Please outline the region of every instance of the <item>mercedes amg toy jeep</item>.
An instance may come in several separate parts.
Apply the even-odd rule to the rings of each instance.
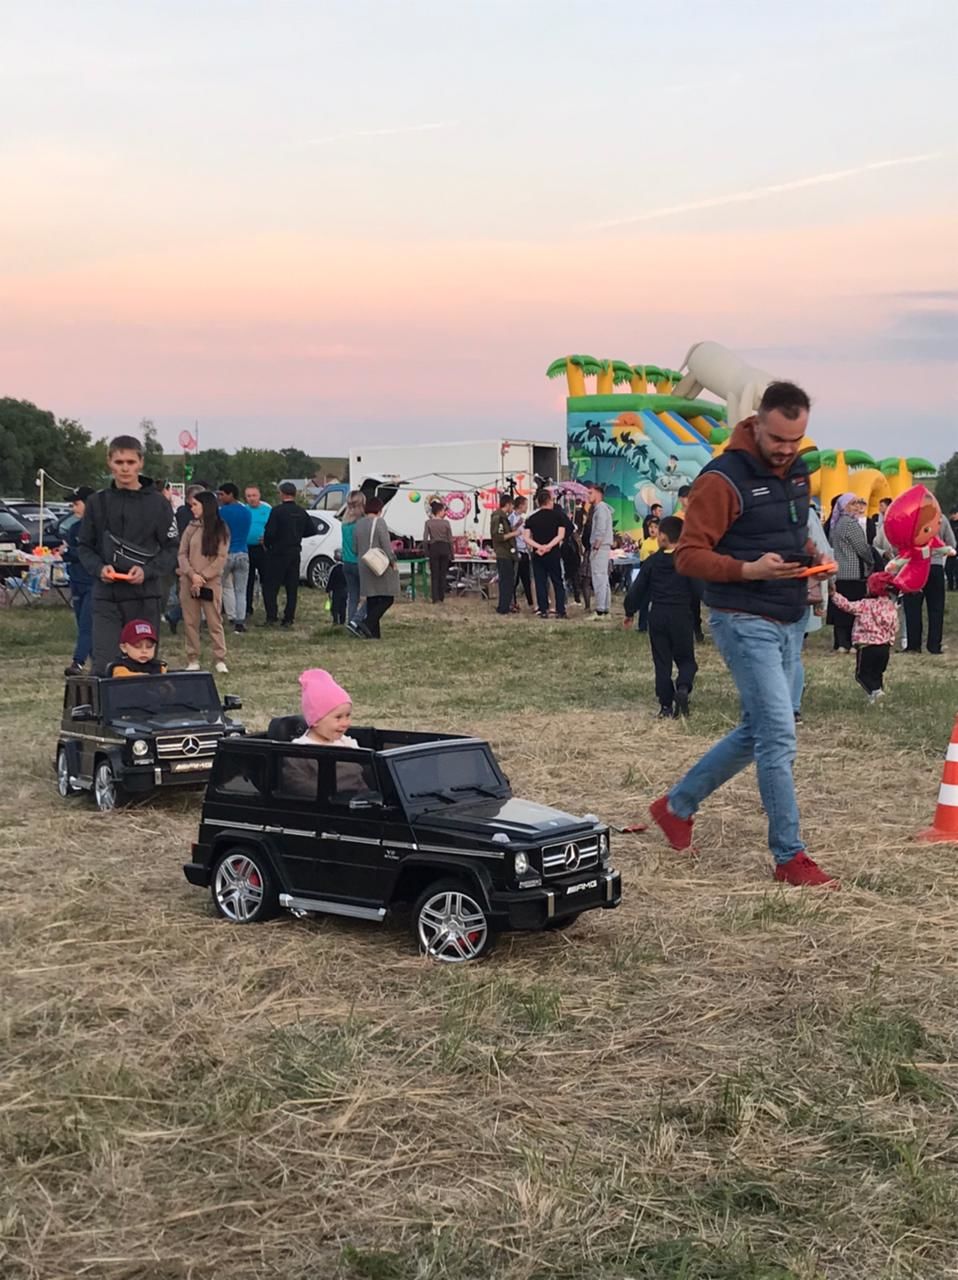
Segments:
[[[98,809],[106,811],[161,788],[206,785],[217,745],[225,737],[244,734],[244,727],[224,714],[242,707],[239,698],[228,695],[221,702],[212,676],[206,672],[175,671],[163,674],[107,678],[85,675],[67,677],[55,766],[59,794],[64,797],[84,791],[91,791]]]
[[[480,958],[500,931],[564,928],[586,910],[617,907],[621,898],[621,875],[610,867],[609,829],[592,816],[579,817],[514,797],[489,745],[480,739],[368,728],[350,729],[360,749],[296,745],[292,740],[306,729],[297,716],[274,719],[267,734],[220,740],[205,798],[198,838],[184,872],[189,883],[210,889],[215,910],[234,924],[252,924],[284,908],[295,914],[327,913],[380,922],[396,908],[411,908],[413,933],[424,953],[439,961],[462,962]]]

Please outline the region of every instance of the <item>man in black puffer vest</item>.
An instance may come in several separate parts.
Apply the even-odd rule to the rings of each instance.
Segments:
[[[158,632],[164,578],[175,572],[179,539],[171,504],[150,479],[141,475],[145,457],[140,440],[131,436],[120,436],[109,442],[108,461],[113,480],[110,486],[88,497],[77,543],[78,560],[94,580],[92,617],[93,631],[93,672],[103,675],[117,656],[120,633],[127,622],[144,619]]]
[[[792,770],[797,748],[792,688],[801,654],[807,608],[807,579],[801,576],[804,567],[820,558],[808,538],[809,479],[799,448],[807,427],[810,403],[804,390],[790,383],[772,383],[766,388],[755,416],[737,425],[724,452],[705,467],[693,485],[675,558],[678,573],[704,581],[712,635],[739,691],[742,715],[738,726],[710,750],[669,792],[651,805],[651,815],[675,849],[691,849],[693,816],[705,798],[739,772],[755,762],[777,880],[793,885],[838,887],[805,852]]]

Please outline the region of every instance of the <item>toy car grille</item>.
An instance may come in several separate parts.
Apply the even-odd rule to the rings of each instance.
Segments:
[[[156,737],[156,751],[158,759],[193,759],[212,756],[222,735],[214,733],[183,733],[174,735],[165,735]]]
[[[589,837],[579,841],[572,840],[544,847],[542,853],[544,875],[549,876],[567,874],[595,866],[599,859],[599,843],[597,838]]]

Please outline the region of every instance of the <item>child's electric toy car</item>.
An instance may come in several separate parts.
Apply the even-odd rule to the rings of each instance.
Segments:
[[[244,734],[244,727],[224,714],[242,707],[239,698],[228,695],[221,702],[212,676],[206,672],[173,671],[164,674],[108,678],[85,675],[66,678],[61,728],[57,745],[56,768],[58,792],[63,797],[90,790],[98,808],[105,811],[158,789],[206,784],[218,743],[225,737]]]
[[[617,907],[621,898],[621,875],[610,867],[609,829],[592,815],[580,818],[514,797],[489,745],[480,739],[367,728],[349,729],[360,749],[296,745],[290,740],[306,730],[298,716],[274,719],[267,734],[221,739],[205,797],[198,839],[184,872],[189,883],[210,889],[215,909],[230,921],[243,924],[261,920],[283,907],[295,914],[328,913],[381,922],[396,907],[412,908],[412,928],[422,950],[436,960],[462,963],[482,956],[500,931],[564,928],[586,910]]]

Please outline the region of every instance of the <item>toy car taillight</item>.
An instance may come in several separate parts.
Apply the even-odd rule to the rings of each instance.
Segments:
[[[24,544],[29,545],[32,540],[30,535],[28,531],[24,530],[20,536],[20,542]]]

